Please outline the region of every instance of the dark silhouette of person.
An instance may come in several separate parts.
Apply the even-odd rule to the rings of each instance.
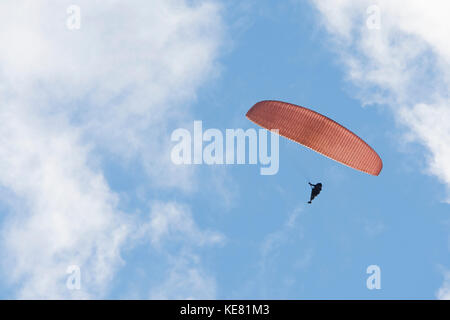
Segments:
[[[309,182],[309,184],[312,188],[310,199],[311,200],[307,202],[310,204],[311,204],[313,199],[321,192],[322,188],[322,184],[320,183],[318,183],[314,185]]]

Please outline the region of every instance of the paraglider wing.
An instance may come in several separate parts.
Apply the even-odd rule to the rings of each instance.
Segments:
[[[278,129],[280,135],[292,140],[313,150],[336,161],[355,169],[373,175],[379,175],[382,168],[382,160],[378,155],[369,145],[356,135],[341,125],[325,116],[309,109],[292,104],[279,101],[262,101],[255,104],[246,114],[247,118],[260,126],[269,130]]]

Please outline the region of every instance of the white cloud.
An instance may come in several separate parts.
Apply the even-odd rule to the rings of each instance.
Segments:
[[[124,159],[140,157],[148,172],[160,184],[171,186],[183,186],[190,173],[166,162],[168,119],[179,120],[187,113],[186,107],[199,85],[215,74],[216,61],[222,33],[219,6],[213,1],[200,1],[195,7],[187,5],[185,0],[163,1],[159,0],[147,1],[133,0],[124,5],[117,1],[98,2],[85,0],[77,2],[81,9],[81,30],[71,31],[66,28],[66,9],[70,3],[41,1],[25,1],[19,4],[14,1],[2,1],[0,8],[0,19],[2,23],[0,39],[4,46],[0,53],[2,64],[1,80],[5,83],[5,95],[20,94],[22,100],[26,99],[31,108],[38,108],[44,112],[58,112],[67,114],[71,122],[85,128],[86,139],[95,140],[98,147],[115,153]]]
[[[300,219],[304,214],[302,205],[289,212],[284,223],[265,236],[259,248],[260,253],[257,268],[255,273],[251,279],[245,283],[238,293],[238,298],[246,297],[255,298],[254,293],[248,293],[257,291],[259,298],[266,298],[278,294],[285,295],[294,285],[300,271],[307,269],[311,264],[313,257],[313,249],[305,244],[304,231]],[[288,267],[284,262],[286,256],[291,263]],[[279,273],[279,267],[281,263],[283,272]]]
[[[450,45],[448,41],[450,34],[446,14],[450,9],[450,4],[444,1],[432,3],[415,0],[406,4],[402,1],[362,1],[343,0],[339,1],[313,1],[323,16],[323,22],[336,41],[336,49],[340,54],[342,63],[346,68],[350,80],[361,89],[358,95],[364,104],[383,103],[391,106],[399,122],[408,128],[413,138],[424,145],[429,150],[428,171],[436,176],[446,185],[450,186],[450,101],[449,93],[450,79]],[[377,5],[380,10],[380,30],[370,29],[366,26],[366,21],[369,17],[365,10],[372,5]]]
[[[450,272],[446,271],[444,275],[445,277],[444,282],[440,289],[438,291],[436,295],[438,299],[443,300],[450,300]]]
[[[71,31],[66,28],[66,9],[73,1],[21,1],[5,0],[0,2],[0,117],[2,121],[0,144],[0,181],[4,200],[7,192],[10,211],[1,228],[2,262],[12,284],[18,285],[17,296],[28,298],[102,297],[115,271],[122,263],[120,253],[122,247],[133,238],[136,226],[132,218],[118,210],[118,197],[109,186],[102,173],[102,156],[113,154],[121,161],[137,160],[141,162],[154,185],[190,189],[191,169],[174,167],[168,160],[166,133],[170,130],[169,121],[178,121],[190,111],[186,108],[199,86],[214,75],[222,35],[220,6],[213,1],[157,0],[147,1],[130,0],[125,4],[117,0],[97,1],[80,0],[76,2],[81,9],[81,30]],[[82,291],[72,292],[65,288],[66,267],[80,264],[82,276]],[[201,231],[193,229],[193,235],[200,238]],[[180,215],[186,222],[193,218]],[[175,228],[173,232],[185,232]]]
[[[450,182],[450,105],[449,101],[443,101],[442,104],[429,105],[423,104],[416,104],[412,110],[402,110],[402,118],[410,127],[415,135],[416,139],[428,147],[432,154],[428,158],[429,172],[435,175],[443,182],[449,184]]]
[[[152,289],[150,293],[150,299],[175,299],[179,300],[194,299],[216,299],[217,295],[217,287],[215,279],[204,271],[199,265],[198,257],[187,254],[183,254],[173,259],[172,266],[167,272],[165,281],[160,285]]]
[[[159,246],[160,244],[168,239],[172,241],[176,240],[198,246],[218,244],[223,244],[225,240],[224,236],[222,234],[208,230],[201,230],[196,224],[188,207],[173,202],[165,203],[158,202],[152,205],[149,223],[143,226],[144,234],[149,234],[151,243],[155,246]]]
[[[17,104],[13,112],[5,108],[0,113],[1,125],[0,160],[0,183],[10,189],[18,198],[11,203],[11,211],[2,227],[2,259],[7,270],[10,281],[22,283],[19,293],[20,298],[38,298],[87,297],[93,294],[102,294],[116,267],[120,265],[121,260],[118,250],[123,244],[129,232],[130,222],[121,212],[116,209],[117,201],[100,172],[89,165],[87,148],[79,144],[78,131],[64,125],[64,120],[60,118],[42,120],[24,112]],[[82,291],[69,291],[65,286],[66,270],[69,265],[80,265],[82,276]]]
[[[151,243],[155,248],[164,253],[169,263],[169,268],[164,276],[165,279],[157,286],[150,291],[150,299],[214,299],[216,296],[216,284],[215,279],[204,270],[201,265],[201,258],[195,252],[195,248],[199,246],[222,245],[225,243],[225,238],[222,234],[208,230],[204,230],[199,227],[193,219],[192,215],[188,207],[175,203],[163,203],[159,202],[152,205],[149,222],[143,226],[140,232],[145,235],[149,235],[149,239]],[[169,245],[178,249],[168,250]]]
[[[274,261],[276,256],[279,252],[281,248],[293,239],[302,239],[304,236],[302,228],[297,221],[302,211],[302,207],[298,207],[289,214],[284,224],[279,228],[273,232],[267,235],[262,243],[261,248],[261,259],[260,263],[261,271],[264,273],[268,267],[268,265]],[[304,257],[301,257],[300,260],[304,259]]]
[[[335,49],[339,54],[350,80],[360,89],[358,95],[364,104],[380,103],[389,105],[400,123],[409,130],[404,140],[420,142],[428,150],[427,159],[427,171],[435,176],[446,185],[449,191],[446,201],[450,203],[450,44],[450,29],[448,25],[448,12],[450,12],[450,1],[429,1],[413,0],[408,2],[397,0],[382,1],[340,0],[312,0],[323,17],[323,22],[335,41]],[[367,15],[366,10],[371,5],[378,6],[380,14],[380,29],[371,29],[366,26]],[[448,297],[448,278],[438,293],[438,297]]]

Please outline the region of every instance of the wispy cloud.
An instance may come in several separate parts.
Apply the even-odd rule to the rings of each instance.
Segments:
[[[225,240],[224,236],[221,234],[213,231],[200,229],[195,222],[188,207],[173,203],[155,203],[152,207],[149,223],[142,228],[146,231],[144,233],[150,235],[150,240],[153,245],[157,246],[168,239],[171,241],[177,240],[183,242],[189,243],[191,245],[199,246],[215,244],[223,244]]]
[[[332,36],[334,48],[339,54],[349,79],[359,89],[357,95],[364,104],[385,104],[390,106],[397,119],[407,130],[404,140],[420,142],[428,150],[427,159],[428,165],[426,170],[445,184],[450,192],[450,51],[448,20],[448,13],[450,9],[450,3],[445,1],[430,2],[415,0],[406,2],[397,0],[388,1],[330,0],[313,0],[322,17],[323,23]],[[438,294],[439,298],[448,297],[448,275]],[[376,19],[379,23],[379,28],[369,28],[367,22],[373,14],[377,15]],[[374,6],[378,10],[366,10]],[[445,200],[450,204],[450,196]]]
[[[140,231],[143,239],[147,238],[155,249],[162,253],[168,264],[168,270],[162,275],[164,279],[155,287],[151,289],[149,297],[153,299],[212,299],[216,297],[216,281],[202,266],[202,261],[200,255],[196,253],[197,248],[206,246],[223,245],[227,239],[220,233],[200,228],[194,220],[189,208],[174,202],[168,203],[157,202],[152,205],[149,222],[143,225]]]
[[[121,248],[135,237],[136,221],[119,210],[119,199],[103,175],[103,163],[112,158],[122,162],[137,160],[144,168],[151,184],[185,190],[191,188],[192,170],[174,167],[168,159],[168,133],[170,121],[180,121],[189,111],[186,106],[192,101],[199,86],[214,75],[222,34],[220,6],[215,1],[199,1],[194,4],[184,0],[128,1],[126,5],[118,1],[76,1],[81,10],[81,30],[66,29],[66,9],[72,3],[43,1],[1,1],[0,6],[0,117],[2,121],[0,147],[0,182],[4,191],[10,193],[8,217],[2,222],[1,234],[2,260],[11,285],[15,286],[18,297],[39,298],[101,297],[105,295],[115,271],[121,264]],[[70,291],[65,288],[66,267],[73,264],[80,265],[83,278],[81,291]],[[170,228],[171,232],[191,230],[193,237],[201,237],[192,222],[191,229]],[[168,231],[161,232],[156,224],[151,231],[161,236]],[[188,223],[192,217],[181,215],[176,217]]]
[[[304,234],[300,222],[298,221],[301,216],[303,208],[299,207],[290,212],[284,224],[279,228],[266,236],[261,245],[261,251],[260,270],[262,274],[266,273],[277,256],[283,246],[289,245],[293,241],[298,241],[304,238]],[[296,268],[301,268],[305,267],[309,264],[312,257],[312,252],[310,248],[299,257],[296,257],[296,261],[294,264]]]
[[[121,262],[118,250],[124,243],[130,228],[130,222],[117,208],[117,198],[108,186],[101,173],[89,165],[88,156],[89,149],[79,143],[78,131],[65,125],[63,119],[41,119],[20,110],[17,104],[14,113],[3,109],[0,115],[2,121],[0,151],[1,183],[15,194],[17,198],[9,204],[11,209],[2,226],[2,259],[6,265],[10,281],[22,283],[18,297],[27,298],[50,298],[67,297],[73,294],[77,297],[88,297],[92,294],[101,294],[115,269]],[[83,272],[84,286],[81,292],[70,292],[65,286],[66,270],[69,265],[79,265]]]
[[[450,300],[450,271],[444,271],[444,282],[437,292],[436,297],[441,300]]]
[[[217,285],[215,279],[210,273],[206,272],[201,265],[201,261],[198,255],[183,252],[176,256],[171,256],[169,269],[164,274],[165,280],[150,290],[149,295],[149,299],[213,299],[217,298]]]
[[[300,206],[289,212],[284,223],[265,236],[260,245],[259,259],[257,263],[255,272],[247,283],[238,291],[238,298],[246,297],[248,290],[256,290],[260,296],[258,298],[266,298],[272,296],[275,291],[282,296],[286,296],[287,292],[295,285],[295,281],[298,280],[298,271],[307,269],[310,265],[313,257],[313,248],[300,245],[304,239],[304,232],[300,219],[304,213],[302,211],[304,207]],[[283,263],[286,256],[289,256],[289,263]],[[274,280],[276,284],[275,286],[269,286]],[[280,274],[280,263],[283,271]],[[254,298],[253,294],[250,298]]]
[[[340,55],[342,63],[345,67],[349,78],[359,89],[357,95],[364,104],[380,103],[389,105],[396,116],[397,120],[408,129],[408,138],[420,142],[428,149],[428,171],[449,187],[450,183],[450,100],[449,94],[450,78],[450,55],[449,32],[446,12],[450,11],[450,4],[443,1],[431,3],[418,0],[410,1],[406,4],[402,1],[357,1],[351,0],[327,1],[313,1],[323,17],[322,21],[332,36],[335,44],[334,48]],[[377,8],[379,28],[369,28],[367,22],[376,11],[366,10],[372,6]]]

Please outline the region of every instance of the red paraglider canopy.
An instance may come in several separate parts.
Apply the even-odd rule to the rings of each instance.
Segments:
[[[292,140],[334,160],[357,170],[376,176],[381,172],[383,164],[381,159],[375,151],[365,142],[351,131],[329,118],[309,109],[292,104],[279,101],[263,101],[255,104],[246,114],[247,118],[257,124],[269,130],[278,129],[280,135]]]

